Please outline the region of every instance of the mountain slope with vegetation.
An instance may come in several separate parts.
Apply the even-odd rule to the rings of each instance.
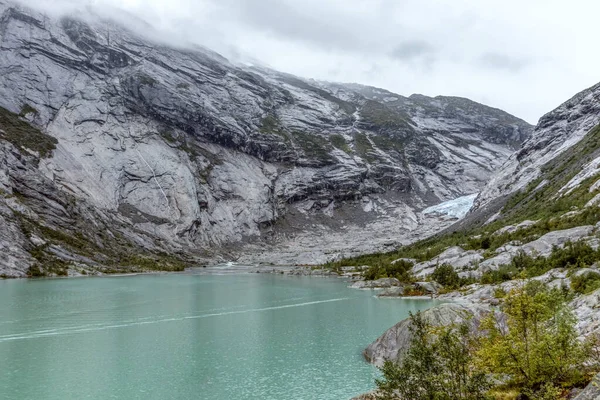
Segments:
[[[470,347],[471,359],[448,358],[452,362],[460,362],[470,371],[483,371],[494,380],[495,389],[479,385],[483,392],[466,391],[459,395],[440,398],[485,398],[510,399],[516,398],[555,399],[573,398],[573,394],[598,372],[598,360],[589,358],[596,354],[600,330],[600,212],[600,84],[582,92],[542,118],[531,136],[490,181],[465,218],[439,234],[387,253],[371,254],[330,263],[329,268],[346,270],[348,266],[360,266],[365,279],[398,278],[403,290],[394,289],[383,292],[382,296],[428,293],[440,299],[458,301],[468,310],[466,320],[476,318],[475,330],[467,334],[461,326],[449,327],[443,315],[432,319],[446,326],[441,337],[434,336],[427,339],[428,346],[453,346],[455,351],[464,353],[465,340],[477,342]],[[421,379],[433,371],[416,370],[411,367],[432,349],[413,341],[408,362],[400,358],[388,359],[376,398],[402,398],[397,395],[411,390],[409,398],[431,398],[410,385],[411,379]],[[408,348],[407,339],[395,339],[395,332],[408,326],[405,320],[387,332],[367,349],[368,358],[379,360],[387,354],[405,354]],[[488,307],[488,313],[499,306],[505,315],[493,320],[481,317],[480,307]],[[429,333],[418,330],[423,324],[417,319],[412,321],[422,338],[438,330],[428,327]],[[461,382],[468,383],[475,376],[469,373]],[[532,318],[537,312],[539,317],[526,321],[521,318]],[[469,397],[466,393],[480,393],[474,397]],[[518,330],[526,326],[529,333]]]

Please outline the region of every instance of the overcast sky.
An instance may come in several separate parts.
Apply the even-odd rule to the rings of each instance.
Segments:
[[[126,9],[173,37],[207,46],[231,58],[255,59],[273,68],[305,77],[333,81],[354,82],[377,86],[405,95],[415,94],[463,96],[510,112],[532,123],[579,91],[600,81],[600,53],[597,41],[600,3],[591,0],[556,1],[552,0],[291,0],[87,0],[102,9],[114,7]],[[55,5],[57,0],[22,0],[30,4],[35,1]]]

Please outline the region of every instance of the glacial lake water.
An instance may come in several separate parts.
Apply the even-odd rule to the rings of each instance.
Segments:
[[[428,300],[376,299],[373,292],[348,289],[342,280],[334,278],[293,277],[264,274],[207,274],[204,270],[187,273],[90,278],[0,281],[0,399],[20,400],[143,399],[196,399],[219,400],[271,399],[344,400],[373,388],[377,370],[362,360],[361,351],[387,329],[414,311],[431,307],[434,303]]]

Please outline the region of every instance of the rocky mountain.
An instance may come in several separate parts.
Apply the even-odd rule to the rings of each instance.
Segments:
[[[327,252],[351,254],[381,248],[436,231],[451,222],[418,212],[430,205],[479,192],[491,175],[532,132],[529,124],[502,111],[461,98],[414,95],[405,97],[380,89],[352,84],[337,84],[303,79],[262,67],[238,65],[202,47],[182,48],[152,41],[92,12],[55,18],[5,0],[0,0],[0,250],[8,256],[0,260],[0,274],[7,276],[161,268],[176,269],[186,262],[197,263],[220,256],[248,261],[321,262],[330,257]]]
[[[474,209],[480,209],[500,198],[504,198],[520,190],[525,189],[527,185],[539,178],[547,182],[555,180],[560,176],[543,173],[553,164],[569,164],[569,172],[573,172],[584,164],[577,154],[596,152],[595,143],[589,143],[583,148],[573,148],[579,143],[600,124],[600,83],[581,92],[541,118],[531,136],[523,145],[521,149],[513,154],[486,186],[476,201]],[[557,159],[566,152],[570,152],[572,157],[565,157]],[[585,166],[588,171],[590,166]]]

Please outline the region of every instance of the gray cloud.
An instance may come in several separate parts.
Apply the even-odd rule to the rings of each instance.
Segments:
[[[530,60],[514,57],[505,54],[490,52],[481,56],[479,60],[482,65],[490,68],[495,69],[504,70],[512,72],[517,72],[523,68],[531,64]]]
[[[418,40],[413,41],[407,41],[402,43],[394,48],[390,54],[392,57],[400,60],[409,61],[427,56],[430,56],[435,53],[435,49],[431,44],[424,41]]]
[[[235,61],[265,64],[282,71],[310,78],[359,83],[381,87],[405,95],[416,93],[465,96],[500,108],[533,122],[541,115],[582,89],[600,81],[600,74],[594,67],[600,63],[600,53],[589,50],[596,47],[595,17],[600,11],[600,4],[592,0],[573,0],[566,8],[561,0],[509,0],[485,2],[432,0],[426,3],[418,0],[87,0],[19,0],[27,5],[42,7],[49,13],[71,12],[84,8],[129,21],[132,14],[154,28],[149,30],[143,23],[127,24],[147,35],[181,46],[196,44],[210,48]]]

